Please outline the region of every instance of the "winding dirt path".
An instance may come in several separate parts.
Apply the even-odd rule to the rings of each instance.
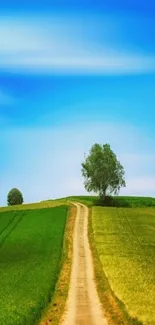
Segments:
[[[107,325],[107,321],[106,321],[102,311],[101,305],[98,297],[93,276],[93,265],[91,253],[89,245],[87,232],[88,224],[88,208],[82,204],[76,203],[77,211],[77,215],[76,219],[74,232],[73,253],[73,260],[71,277],[69,293],[65,312],[59,325]]]

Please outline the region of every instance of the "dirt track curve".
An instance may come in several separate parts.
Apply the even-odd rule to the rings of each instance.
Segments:
[[[73,260],[71,277],[69,293],[65,312],[61,321],[59,325],[107,325],[107,321],[106,321],[102,311],[99,299],[97,293],[93,276],[93,266],[91,253],[89,245],[87,232],[88,224],[88,208],[82,204],[76,203],[75,204],[77,208],[77,213],[74,232],[73,247]]]

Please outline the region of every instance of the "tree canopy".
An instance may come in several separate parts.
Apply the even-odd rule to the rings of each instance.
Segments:
[[[15,188],[14,188],[10,190],[7,197],[7,201],[8,205],[18,205],[23,203],[23,196],[21,192],[19,192],[21,191]]]
[[[101,198],[105,198],[106,195],[112,194],[118,194],[120,188],[126,186],[124,177],[125,173],[123,167],[117,159],[116,155],[112,150],[109,144],[100,145],[96,143],[91,148],[88,155],[82,163],[82,174],[85,180],[84,183],[86,190],[89,192],[94,191],[92,192],[98,193]]]

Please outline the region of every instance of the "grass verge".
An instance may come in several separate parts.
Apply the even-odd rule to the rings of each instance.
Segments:
[[[108,322],[108,325],[141,325],[143,324],[136,319],[132,318],[131,318],[129,314],[127,313],[125,305],[116,297],[110,286],[107,278],[103,270],[103,267],[98,255],[97,249],[96,249],[93,230],[92,221],[92,209],[89,209],[89,213],[88,232],[89,242],[92,253],[94,265],[94,272],[96,285],[100,300],[103,307],[104,312]]]
[[[75,221],[76,213],[76,207],[72,206],[70,206],[67,223],[66,224],[63,247],[63,254],[61,264],[61,269],[59,277],[55,288],[55,292],[53,297],[52,300],[43,314],[40,323],[39,321],[39,325],[56,325],[59,323],[60,319],[63,314],[65,308],[65,304],[67,299],[69,287],[70,278],[72,261],[73,245],[73,233]]]

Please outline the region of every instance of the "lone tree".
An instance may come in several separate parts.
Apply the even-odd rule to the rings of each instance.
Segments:
[[[19,192],[21,191],[15,188],[14,188],[10,190],[7,197],[7,202],[9,206],[12,205],[18,205],[23,203],[23,196],[21,192]]]
[[[85,189],[89,192],[93,191],[99,194],[101,199],[105,200],[106,195],[112,194],[118,194],[120,188],[126,186],[124,176],[125,172],[123,167],[117,159],[116,155],[111,149],[110,144],[99,145],[101,144],[94,144],[91,148],[88,155],[82,163],[82,174],[85,179],[84,186],[85,184]]]

